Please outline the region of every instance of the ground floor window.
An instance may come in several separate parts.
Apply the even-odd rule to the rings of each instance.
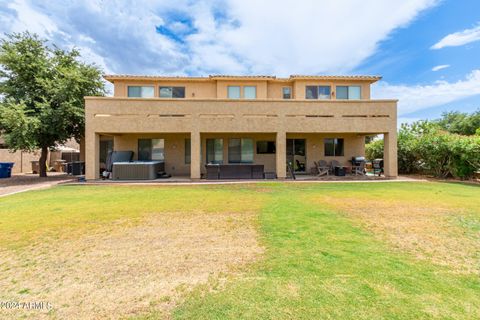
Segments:
[[[99,153],[100,163],[106,163],[106,160],[109,152],[113,151],[113,140],[100,140],[100,151]]]
[[[257,154],[275,154],[276,152],[276,148],[275,141],[258,141],[256,142]]]
[[[191,162],[191,139],[185,139],[185,164],[190,164]]]
[[[344,139],[342,138],[328,138],[324,139],[324,150],[325,156],[343,156],[344,154]]]
[[[241,139],[229,139],[229,154],[228,152],[229,163],[253,163],[253,139]]]
[[[207,150],[207,156],[206,160],[208,164],[223,164],[223,139],[208,139],[206,140]]]
[[[138,139],[138,160],[143,161],[149,161],[153,160],[160,161],[164,161],[164,139]]]

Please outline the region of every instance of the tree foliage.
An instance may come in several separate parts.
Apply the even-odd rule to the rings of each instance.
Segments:
[[[451,133],[459,134],[464,135],[475,135],[480,128],[480,109],[470,114],[456,111],[443,113],[441,118],[434,122],[439,125],[439,127]]]
[[[0,43],[0,131],[7,145],[13,150],[25,150],[42,149],[41,162],[45,160],[48,149],[65,142],[72,137],[78,140],[84,135],[84,96],[95,96],[104,94],[104,86],[101,76],[101,71],[97,66],[81,62],[79,51],[75,49],[69,50],[63,50],[55,46],[48,46],[46,42],[30,32],[9,34]],[[44,176],[45,163],[40,163],[40,174]]]
[[[431,174],[435,176],[444,178],[450,176],[463,179],[471,177],[476,171],[480,170],[480,135],[475,135],[469,136],[450,133],[442,129],[437,122],[419,121],[409,125],[402,124],[398,136],[398,168],[400,173],[418,173]],[[368,159],[383,158],[383,140],[375,140],[366,146],[366,155]]]

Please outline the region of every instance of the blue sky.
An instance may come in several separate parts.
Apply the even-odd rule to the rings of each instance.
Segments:
[[[279,76],[294,74],[363,74],[382,75],[383,79],[372,88],[373,98],[399,98],[399,120],[404,122],[438,117],[443,111],[458,110],[470,112],[480,108],[480,6],[479,0],[334,0],[307,0],[289,1],[267,0],[181,0],[169,1],[83,0],[59,1],[0,0],[0,34],[30,30],[64,48],[78,47],[86,61],[98,64],[106,73],[129,74],[195,75],[222,74],[271,74]]]

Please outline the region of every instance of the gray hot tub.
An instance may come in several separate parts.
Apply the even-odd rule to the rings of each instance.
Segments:
[[[132,162],[114,162],[112,168],[112,180],[152,180],[158,178],[158,173],[164,171],[165,166],[163,161],[136,161]]]

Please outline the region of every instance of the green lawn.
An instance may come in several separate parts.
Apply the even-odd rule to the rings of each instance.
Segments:
[[[399,182],[395,183],[355,183],[303,184],[273,183],[215,186],[127,187],[94,186],[57,188],[20,194],[0,199],[0,247],[20,252],[31,243],[62,240],[84,236],[96,228],[107,232],[113,221],[127,226],[140,224],[149,215],[165,212],[184,214],[229,212],[236,213],[248,212],[256,215],[255,225],[264,253],[257,261],[238,272],[225,276],[226,282],[219,283],[215,277],[185,293],[170,314],[173,318],[186,319],[428,319],[480,319],[480,187],[460,184]],[[152,308],[132,318],[153,319],[165,316],[152,300]]]

